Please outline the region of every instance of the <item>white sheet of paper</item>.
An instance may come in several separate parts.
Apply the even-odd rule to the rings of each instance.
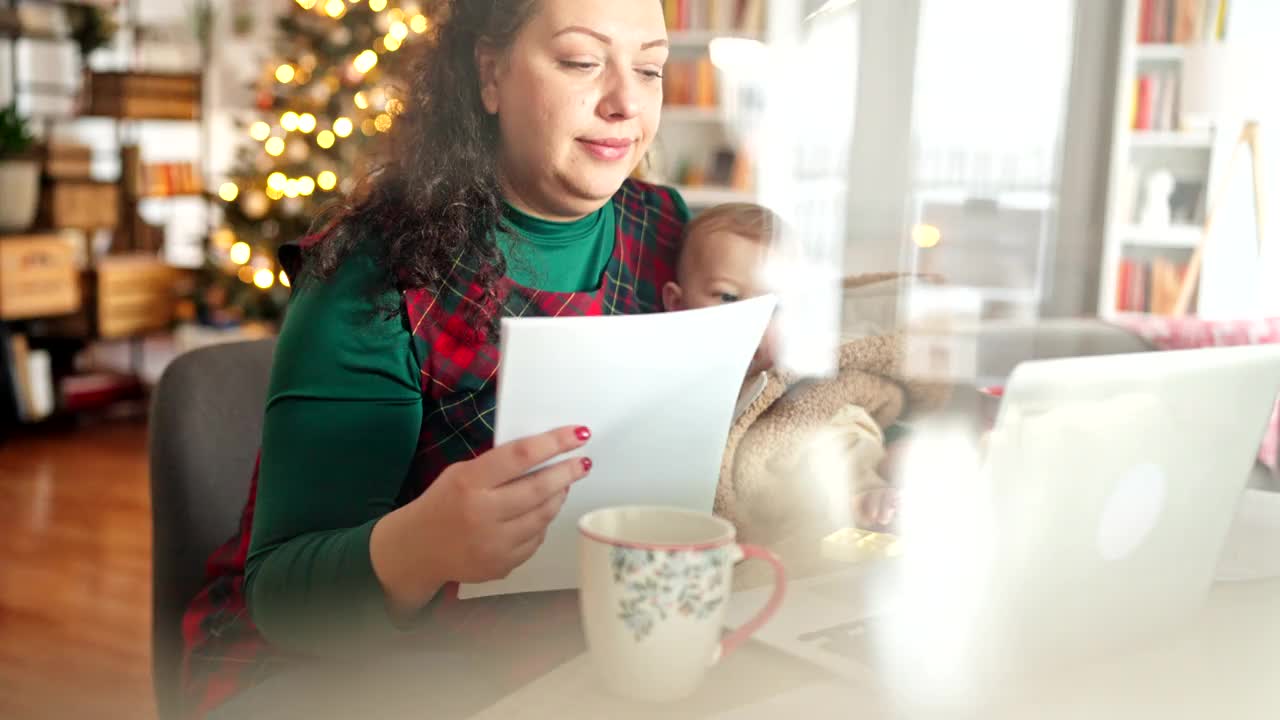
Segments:
[[[586,425],[594,436],[579,454],[593,459],[592,473],[574,486],[538,553],[504,580],[460,586],[460,598],[577,588],[577,520],[589,511],[616,505],[659,505],[711,512],[722,458],[736,400],[751,358],[760,342],[777,302],[768,296],[701,310],[624,316],[549,318],[508,318],[503,320],[495,432],[495,446],[565,425]]]

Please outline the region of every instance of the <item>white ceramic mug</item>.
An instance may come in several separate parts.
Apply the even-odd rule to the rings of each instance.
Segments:
[[[662,703],[687,697],[698,687],[709,669],[765,624],[776,613],[785,593],[785,573],[778,558],[757,546],[736,544],[733,524],[709,514],[671,508],[649,507],[620,507],[597,510],[580,519],[580,604],[586,639],[595,666],[611,691],[626,698]],[[721,640],[724,614],[732,587],[733,567],[739,562],[753,557],[767,561],[775,571],[775,588],[764,610],[741,628]]]

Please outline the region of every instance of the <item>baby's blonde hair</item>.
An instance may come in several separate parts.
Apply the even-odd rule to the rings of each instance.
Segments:
[[[699,214],[685,226],[683,239],[687,239],[696,233],[722,230],[767,243],[772,242],[774,233],[780,226],[779,218],[771,209],[753,203],[735,202],[715,206]]]
[[[677,269],[681,267],[691,238],[699,235],[717,231],[728,232],[769,246],[773,244],[776,235],[782,228],[782,223],[778,215],[771,210],[758,204],[743,202],[735,202],[714,206],[699,214],[687,224],[682,235]]]

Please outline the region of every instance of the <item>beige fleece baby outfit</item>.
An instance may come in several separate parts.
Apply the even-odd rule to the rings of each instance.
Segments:
[[[851,496],[886,484],[876,470],[885,455],[883,429],[908,416],[936,409],[948,398],[946,385],[912,380],[903,373],[903,339],[897,335],[865,337],[841,346],[836,376],[829,380],[801,382],[771,371],[758,391],[744,393],[724,453],[714,512],[736,524],[740,541],[764,545],[780,555],[794,577],[826,567],[818,555],[819,541],[832,531],[851,525]],[[743,566],[738,570],[743,579],[759,576],[759,569]]]

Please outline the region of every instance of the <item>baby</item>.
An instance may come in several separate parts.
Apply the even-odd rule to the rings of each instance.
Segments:
[[[731,487],[756,482],[735,477],[767,464],[773,473],[786,464],[785,476],[799,475],[813,482],[791,484],[797,477],[781,478],[789,487],[768,489],[755,504],[776,507],[779,495],[788,502],[832,478],[812,477],[833,472],[851,474],[848,484],[835,483],[849,501],[852,518],[859,527],[879,530],[891,524],[897,512],[897,492],[880,478],[878,466],[884,457],[884,433],[861,406],[869,404],[854,393],[839,399],[840,410],[802,428],[788,421],[774,422],[767,435],[780,440],[771,447],[789,446],[787,453],[752,449],[755,454],[766,453],[764,461],[746,469],[734,462],[734,449],[747,434],[748,426],[765,416],[773,406],[787,404],[785,379],[772,372],[774,333],[771,325],[750,364],[736,408],[735,424],[722,473],[717,511],[738,521],[753,510],[723,507],[730,496],[734,505],[743,505],[745,492],[732,492]],[[663,307],[668,311],[702,308],[758,296],[768,292],[763,272],[782,224],[774,213],[756,204],[735,203],[717,206],[702,213],[687,226],[676,268],[676,280],[663,287]],[[838,462],[821,464],[813,458],[835,456]],[[839,395],[845,387],[832,385],[829,392]],[[770,524],[786,521],[780,518]]]

